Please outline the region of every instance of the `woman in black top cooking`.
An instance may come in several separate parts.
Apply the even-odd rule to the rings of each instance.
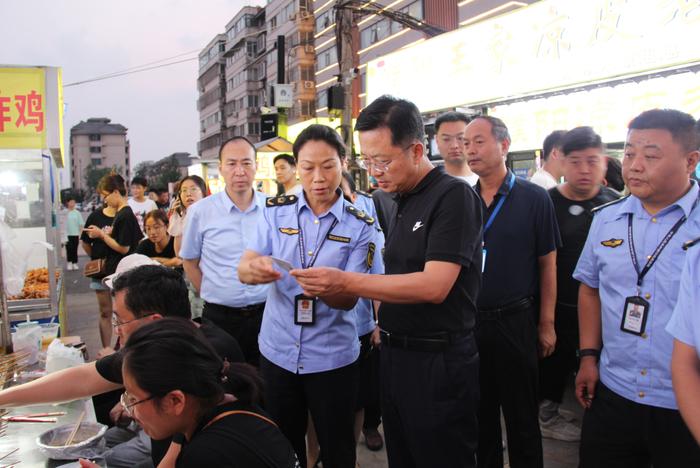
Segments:
[[[109,174],[100,179],[97,188],[98,193],[102,196],[105,203],[117,212],[111,230],[105,230],[95,225],[91,225],[85,229],[90,238],[102,240],[107,247],[106,258],[106,275],[114,273],[117,265],[123,257],[134,252],[139,242],[143,236],[136,217],[127,203],[125,181],[119,174]]]
[[[148,435],[155,439],[173,438],[173,443],[158,467],[198,468],[204,466],[262,468],[284,467],[291,468],[299,466],[291,446],[273,421],[258,406],[261,393],[261,382],[254,369],[247,364],[223,362],[198,329],[185,319],[165,318],[141,327],[130,336],[124,349],[123,374],[125,391],[122,397],[122,406],[143,428]],[[96,466],[81,460],[82,467]]]

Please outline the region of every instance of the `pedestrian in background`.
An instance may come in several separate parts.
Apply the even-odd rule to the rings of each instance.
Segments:
[[[174,245],[174,238],[168,232],[168,227],[169,221],[166,213],[161,210],[154,210],[146,214],[144,221],[144,226],[147,237],[140,242],[135,252],[146,256],[153,259],[165,266],[175,268],[182,271],[182,260],[175,254]]]
[[[132,196],[128,199],[128,203],[137,219],[139,227],[143,232],[143,219],[146,213],[158,208],[156,202],[145,196],[148,185],[147,180],[143,177],[138,176],[133,178],[129,187]]]
[[[68,211],[66,218],[66,233],[67,237],[66,250],[66,270],[78,270],[78,249],[79,239],[84,223],[81,213],[76,208],[76,202],[74,197],[70,196],[65,199],[65,205]]]
[[[106,352],[111,346],[112,328],[112,300],[109,288],[102,284],[101,278],[91,278],[90,287],[96,294],[100,314],[99,325],[100,338],[103,349]],[[90,226],[95,226],[101,230],[110,231],[117,211],[111,206],[105,204],[102,208],[96,210],[91,213],[86,220],[85,225]],[[84,250],[89,256],[91,260],[106,259],[108,250],[109,249],[102,239],[89,236],[87,230],[83,230],[81,237],[81,242]]]

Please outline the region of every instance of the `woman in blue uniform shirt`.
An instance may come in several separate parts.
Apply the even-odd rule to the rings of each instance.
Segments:
[[[241,281],[253,284],[272,283],[265,309],[259,339],[261,355],[261,373],[266,383],[265,398],[266,408],[291,442],[303,466],[306,462],[304,437],[307,423],[307,410],[311,415],[319,438],[323,467],[355,467],[355,443],[353,435],[354,410],[358,377],[356,361],[360,353],[354,313],[350,312],[358,298],[345,296],[306,297],[295,279],[286,271],[289,266],[299,269],[322,265],[355,272],[367,272],[372,264],[376,249],[374,220],[345,200],[339,188],[345,149],[339,135],[328,126],[312,125],[303,131],[292,146],[304,192],[298,196],[292,195],[268,199],[266,208],[257,228],[257,234],[244,253],[238,271]]]

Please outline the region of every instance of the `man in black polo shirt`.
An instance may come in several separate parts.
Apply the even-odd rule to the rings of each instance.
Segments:
[[[382,411],[389,465],[396,467],[472,467],[476,465],[478,382],[478,355],[472,330],[475,322],[476,299],[480,284],[481,254],[481,207],[477,196],[469,186],[433,167],[425,153],[423,123],[419,111],[413,103],[383,95],[362,111],[356,125],[362,149],[362,162],[377,180],[381,190],[396,193],[396,214],[391,224],[384,255],[386,275],[356,274],[328,268],[313,268],[294,273],[307,295],[322,296],[328,291],[380,300]]]
[[[606,158],[601,137],[589,127],[577,127],[563,135],[560,140],[562,158],[560,162],[566,182],[548,191],[553,203],[562,240],[562,246],[557,253],[557,296],[555,326],[557,340],[554,353],[540,362],[540,406],[539,415],[542,437],[568,441],[579,441],[581,429],[573,423],[573,415],[560,408],[567,382],[571,383],[573,374],[578,368],[576,353],[579,345],[578,318],[577,307],[579,284],[572,276],[584,246],[593,218],[592,209],[619,198],[620,194],[614,190],[602,185],[606,172]]]
[[[502,408],[506,424],[510,466],[541,467],[543,463],[541,437],[538,422],[538,345],[540,357],[551,354],[555,345],[554,316],[556,296],[556,249],[560,241],[551,200],[544,189],[514,175],[505,165],[510,142],[509,130],[500,119],[479,115],[466,127],[464,138],[465,151],[470,167],[480,178],[475,188],[482,200],[484,213],[483,283],[479,296],[476,332],[480,356],[479,462],[479,467],[503,467],[503,457],[500,413]]]

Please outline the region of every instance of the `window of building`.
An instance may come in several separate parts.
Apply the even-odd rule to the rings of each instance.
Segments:
[[[89,141],[101,141],[101,135],[99,134],[90,134],[89,137]]]
[[[309,66],[304,65],[299,67],[299,71],[301,80],[308,81],[313,81],[315,77],[315,75],[313,67],[309,65]]]
[[[311,8],[310,0],[299,0],[299,11],[309,11]]]
[[[245,124],[241,124],[238,128],[238,135],[243,136],[245,135]]]
[[[299,100],[299,107],[300,115],[307,116],[313,116],[315,113],[315,100]]]
[[[249,122],[248,125],[248,134],[251,135],[258,135],[260,132],[260,126],[259,122]]]
[[[92,153],[101,153],[101,146],[90,146],[90,148],[89,152]]]
[[[338,62],[336,46],[333,46],[317,54],[317,58],[315,68],[317,71]]]
[[[332,25],[334,21],[334,17],[332,16],[335,11],[332,7],[328,9],[321,14],[316,17],[315,22],[315,34],[328,28]]]
[[[246,52],[249,57],[255,57],[257,53],[258,48],[257,47],[257,41],[247,41],[246,44]]]
[[[269,28],[270,30],[274,30],[277,26],[277,15],[276,15],[270,19],[269,24]]]
[[[259,105],[259,99],[258,95],[248,95],[247,98],[247,103],[248,107],[253,107],[257,108]]]
[[[93,166],[97,166],[102,164],[102,159],[100,158],[91,158],[91,163]]]

